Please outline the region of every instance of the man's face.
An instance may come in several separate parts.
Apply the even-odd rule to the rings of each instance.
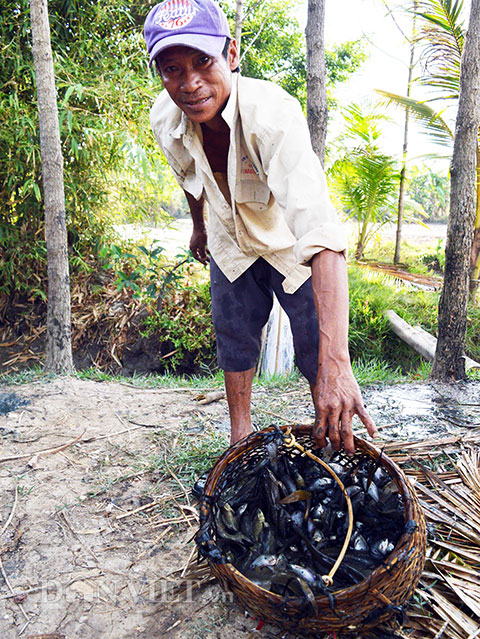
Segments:
[[[235,41],[231,41],[227,60],[222,54],[215,58],[198,50],[185,46],[176,46],[168,48],[159,54],[157,61],[163,82],[165,88],[174,102],[192,121],[200,123],[208,123],[215,119],[221,112],[230,94],[232,81],[231,72],[238,64],[238,55]]]

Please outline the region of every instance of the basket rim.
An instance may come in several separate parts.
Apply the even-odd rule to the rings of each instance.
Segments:
[[[293,434],[311,434],[313,427],[303,424],[289,424],[278,427],[271,426],[256,432],[240,440],[224,452],[211,469],[204,487],[205,496],[211,496],[226,464],[230,463],[245,453],[261,444],[263,440],[262,434],[272,432],[279,429],[283,432],[290,427]],[[399,489],[402,496],[405,516],[405,522],[414,519],[419,515],[423,522],[423,512],[418,504],[416,514],[414,507],[415,499],[407,478],[403,470],[381,450],[369,442],[354,435],[355,451],[361,449],[375,459],[381,459],[381,464],[387,466],[390,475]],[[367,582],[371,582],[376,580],[389,572],[386,567],[387,564],[395,565],[397,556],[404,552],[403,548],[407,540],[417,534],[422,526],[418,526],[412,533],[404,532],[398,540],[395,547],[371,573],[361,581],[348,587],[330,591],[333,596],[348,596],[365,586]],[[228,572],[247,585],[260,593],[265,593],[280,604],[283,600],[282,596],[278,594],[259,586],[247,577],[231,563],[211,563],[218,572]],[[314,598],[320,604],[327,604],[328,598],[324,595],[319,595]],[[291,598],[301,601],[298,597]]]

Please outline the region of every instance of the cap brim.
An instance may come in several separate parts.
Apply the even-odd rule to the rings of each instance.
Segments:
[[[226,36],[210,36],[195,34],[175,34],[171,36],[163,38],[155,45],[150,54],[150,67],[158,54],[168,48],[175,46],[184,46],[197,49],[211,56],[218,57],[221,53],[225,45]]]

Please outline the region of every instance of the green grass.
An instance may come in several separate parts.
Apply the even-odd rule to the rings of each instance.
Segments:
[[[128,377],[107,372],[92,367],[88,369],[74,372],[73,377],[82,380],[89,380],[98,382],[121,383],[141,388],[153,389],[158,388],[175,388],[212,389],[222,388],[224,384],[224,378],[223,371],[219,370],[212,374],[206,375],[177,376],[172,374],[134,374]],[[48,381],[57,377],[55,374],[45,373],[41,367],[34,367],[18,372],[4,373],[0,374],[0,384],[11,385],[19,385],[37,381]],[[290,374],[283,376],[278,375],[255,377],[254,386],[270,389],[276,389],[285,390],[289,388],[301,379],[301,374],[295,368]]]
[[[52,374],[45,374],[41,366],[35,366],[20,371],[0,373],[0,384],[11,385],[19,385],[39,381],[48,381],[56,376]]]
[[[360,386],[364,385],[382,382],[392,384],[404,381],[404,376],[399,368],[393,368],[385,361],[374,359],[367,360],[360,357],[358,360],[353,360],[352,365],[354,375]]]
[[[405,286],[395,278],[382,275],[351,263],[349,267],[350,306],[349,346],[356,376],[360,384],[379,383],[393,383],[402,381],[427,379],[429,367],[419,355],[392,332],[384,315],[385,310],[392,309],[411,325],[419,325],[431,334],[436,335],[439,292],[420,290]],[[162,374],[134,375],[130,377],[115,375],[93,368],[75,373],[77,379],[122,383],[141,388],[188,388],[205,390],[222,388],[224,383],[223,372],[204,366],[201,374],[180,377],[174,374]],[[466,346],[467,355],[480,362],[480,303],[471,303],[468,308]],[[254,378],[254,387],[282,392],[295,388],[301,377],[296,369],[291,375]],[[15,385],[36,381],[48,381],[53,376],[44,374],[39,366],[16,373],[4,373],[0,375],[0,384]],[[438,251],[438,245],[411,247],[405,244],[401,258],[413,269],[426,271],[422,259],[430,249],[432,254]],[[391,246],[383,245],[368,255],[376,259],[387,258],[391,261]],[[471,379],[479,379],[480,373],[473,371],[468,374]]]
[[[426,274],[434,275],[425,263],[424,257],[429,256],[436,257],[441,249],[438,239],[434,238],[431,241],[416,245],[413,245],[405,241],[402,242],[400,259],[401,263],[400,266],[406,267],[411,273]],[[375,261],[393,264],[393,259],[395,243],[391,240],[386,242],[384,238],[380,238],[378,242],[373,242],[368,246],[365,252],[364,259],[368,261]]]
[[[349,341],[351,354],[354,359],[361,358],[365,360],[386,360],[392,368],[400,367],[401,371],[409,374],[417,369],[421,360],[417,353],[392,332],[384,315],[385,310],[392,309],[403,319],[411,325],[419,325],[425,330],[435,336],[437,332],[437,319],[439,291],[429,291],[398,285],[393,278],[386,278],[380,274],[372,273],[362,267],[351,265],[349,269],[350,297],[350,324]],[[480,304],[473,302],[468,307],[467,320],[466,353],[476,361],[480,360]]]
[[[229,447],[229,435],[225,433],[220,433],[212,429],[208,429],[200,435],[191,435],[181,432],[173,449],[168,447],[166,462],[164,454],[152,456],[146,463],[153,469],[158,470],[166,476],[171,476],[169,469],[175,473],[186,485],[191,485],[196,478],[211,467],[212,463]]]
[[[223,385],[223,372],[219,371],[212,375],[206,376],[195,375],[189,376],[176,376],[172,374],[144,374],[146,375],[135,374],[130,377],[110,374],[94,368],[91,368],[84,371],[79,371],[74,374],[78,379],[98,381],[115,382],[128,384],[140,388],[176,388],[180,387],[185,388],[216,388]]]
[[[198,375],[183,377],[169,374],[159,375],[154,374],[126,376],[112,374],[92,368],[87,370],[75,372],[73,376],[78,379],[109,383],[123,383],[139,388],[153,389],[158,388],[186,388],[208,390],[222,389],[224,385],[223,371],[218,371],[213,375],[203,377]],[[431,370],[431,363],[412,352],[411,356],[414,363],[409,369],[403,370],[401,366],[396,366],[383,358],[373,357],[360,357],[352,360],[352,367],[356,379],[361,386],[378,383],[392,384],[427,380]],[[293,390],[304,381],[302,375],[295,367],[292,372],[286,375],[263,376],[254,378],[253,387],[278,392]],[[44,373],[40,366],[18,372],[0,374],[0,384],[8,385],[19,385],[35,382],[47,382],[58,377],[54,375]],[[480,380],[480,370],[471,369],[468,373],[469,379]]]

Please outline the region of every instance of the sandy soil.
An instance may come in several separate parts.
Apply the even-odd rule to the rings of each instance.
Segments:
[[[46,639],[74,638],[155,639],[202,639],[206,637],[246,639],[256,637],[257,620],[250,618],[215,584],[204,585],[184,571],[195,549],[191,538],[195,528],[194,503],[189,503],[183,488],[163,462],[175,451],[180,437],[196,440],[208,429],[227,436],[228,424],[225,399],[201,407],[195,399],[199,391],[188,389],[140,389],[124,384],[60,378],[17,386],[0,386],[0,400],[20,403],[16,409],[0,416],[0,638],[30,637]],[[378,422],[386,424],[392,436],[424,437],[445,427],[442,405],[449,412],[451,429],[460,418],[439,390],[421,386],[420,396],[402,388],[394,395],[372,389],[365,393],[367,405]],[[259,426],[295,419],[300,422],[311,422],[312,414],[306,383],[299,382],[276,393],[259,387],[253,391],[254,416]],[[291,637],[273,627],[263,627],[261,637]],[[479,383],[464,387],[464,397],[480,397]],[[418,425],[405,432],[405,421]],[[469,419],[480,420],[477,407]],[[183,586],[185,591],[175,594],[173,587]],[[427,408],[434,404],[435,420]]]
[[[196,521],[182,522],[181,518],[192,514],[180,485],[159,468],[159,461],[174,448],[180,431],[195,439],[197,431],[213,427],[226,434],[228,425],[225,399],[200,408],[195,400],[198,390],[146,390],[118,384],[68,379],[55,380],[0,388],[7,400],[13,391],[24,404],[0,418],[0,555],[3,575],[0,579],[0,638],[9,639],[16,637],[116,638],[168,638],[232,637],[233,628],[238,638],[251,637],[257,621],[246,617],[215,584],[196,591],[197,581],[180,576],[195,548],[191,539]],[[176,596],[171,588],[183,584],[187,591]],[[254,401],[265,404],[259,396]]]

